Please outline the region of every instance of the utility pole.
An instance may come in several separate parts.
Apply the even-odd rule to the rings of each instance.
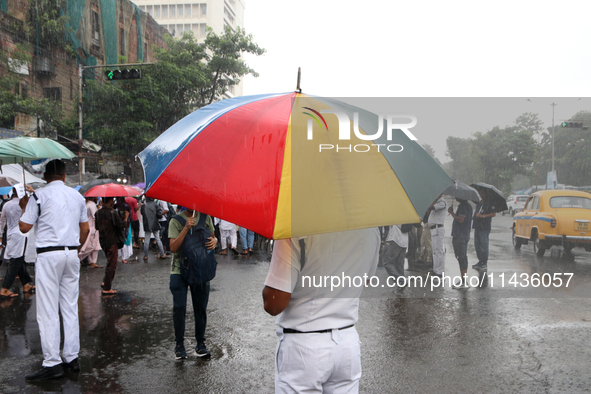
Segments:
[[[555,141],[554,131],[555,133],[554,126],[554,107],[559,104],[557,104],[553,102],[551,105],[553,109],[552,110],[552,167],[551,169],[553,174],[555,169],[556,168],[554,168],[555,154]]]
[[[101,65],[89,66],[82,66],[82,64],[78,64],[79,76],[79,100],[78,104],[79,116],[79,138],[78,142],[79,146],[79,152],[78,156],[79,160],[79,184],[82,185],[82,176],[85,172],[85,162],[82,155],[83,135],[82,137],[83,123],[82,98],[83,90],[83,74],[84,70],[88,69],[97,68],[113,68],[117,67],[138,66],[153,65],[156,63],[134,63],[130,64]]]

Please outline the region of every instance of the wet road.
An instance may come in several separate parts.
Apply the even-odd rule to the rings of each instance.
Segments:
[[[591,334],[591,254],[575,248],[573,259],[548,250],[544,258],[537,258],[530,244],[516,252],[511,245],[510,216],[494,217],[491,236],[489,269],[484,278],[473,270],[468,270],[482,286],[461,292],[448,287],[407,289],[402,297],[387,287],[368,288],[361,299],[358,329],[362,344],[363,375],[360,387],[362,393],[417,392],[485,392],[570,393],[591,391]],[[269,255],[219,257],[217,277],[213,280],[208,311],[207,344],[212,353],[211,360],[199,360],[190,352],[187,361],[175,361],[173,355],[172,298],[168,286],[170,260],[132,261],[125,265],[119,263],[114,285],[120,294],[101,298],[100,287],[103,271],[82,267],[79,304],[81,333],[80,375],[40,384],[25,384],[24,375],[40,367],[42,356],[35,314],[35,296],[27,295],[11,300],[0,300],[0,393],[66,392],[146,392],[273,393],[274,355],[276,341],[274,319],[262,310],[261,291],[269,264]],[[526,274],[529,279],[533,273],[565,276],[574,273],[568,287],[522,288],[523,280],[509,284],[512,274]],[[460,274],[449,236],[451,226],[446,224],[446,273],[451,276]],[[194,345],[192,311],[188,316],[186,345]],[[469,264],[477,262],[472,241],[469,246]],[[386,272],[380,267],[378,277],[385,284]],[[0,275],[6,272],[3,264]]]

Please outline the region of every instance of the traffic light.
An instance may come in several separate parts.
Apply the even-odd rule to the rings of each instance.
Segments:
[[[139,69],[132,69],[128,70],[126,69],[124,70],[109,70],[105,71],[105,76],[107,80],[112,81],[110,80],[133,79],[141,79],[141,73]]]
[[[561,127],[566,128],[583,128],[583,122],[562,122],[561,125]]]

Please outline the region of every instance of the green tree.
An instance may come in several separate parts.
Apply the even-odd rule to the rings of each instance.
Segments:
[[[557,178],[559,183],[568,185],[581,186],[591,185],[591,138],[591,131],[587,128],[591,126],[591,111],[580,111],[572,116],[569,121],[583,122],[583,128],[564,128],[559,126],[555,126],[555,169],[557,173]],[[541,145],[542,149],[541,153],[542,159],[540,174],[543,174],[541,183],[545,183],[546,173],[551,171],[551,151],[552,141],[551,128],[548,128],[548,134],[544,134]]]
[[[204,44],[198,43],[192,33],[185,32],[180,39],[165,36],[167,49],[155,48],[157,63],[152,66],[141,67],[142,78],[138,80],[112,81],[101,83],[88,80],[84,100],[84,124],[88,126],[93,140],[109,149],[120,152],[138,152],[164,131],[194,110],[222,98],[230,86],[236,85],[243,76],[249,74],[257,76],[256,72],[247,66],[240,57],[243,53],[263,54],[264,50],[258,47],[242,29],[231,30],[227,28],[222,36],[218,36],[210,30]]]
[[[441,163],[439,159],[435,157],[435,150],[430,145],[425,143],[421,145],[430,156],[441,166],[442,163]]]

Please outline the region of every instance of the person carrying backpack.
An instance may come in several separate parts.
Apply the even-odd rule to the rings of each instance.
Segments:
[[[215,257],[214,250],[217,244],[217,238],[213,237],[214,229],[213,222],[210,216],[192,210],[188,208],[170,220],[168,231],[171,251],[173,255],[169,287],[173,297],[173,318],[175,334],[175,359],[185,359],[187,355],[184,345],[184,339],[187,293],[187,288],[190,287],[195,320],[195,336],[197,344],[195,348],[196,357],[209,358],[210,354],[205,344],[206,312],[210,288],[210,280],[215,274]],[[213,261],[213,274],[211,271],[212,267],[207,265]],[[207,262],[200,260],[207,258]]]

